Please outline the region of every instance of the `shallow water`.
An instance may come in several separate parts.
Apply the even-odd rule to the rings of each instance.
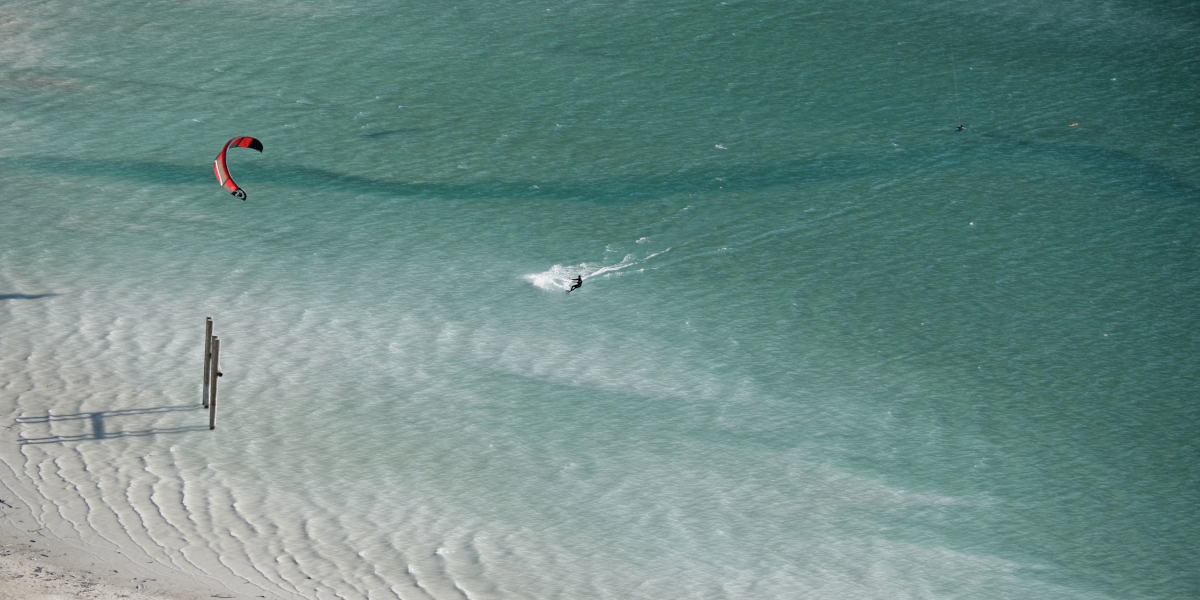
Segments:
[[[98,554],[117,550],[254,593],[312,598],[793,598],[797,597],[1172,598],[1196,595],[1196,426],[1198,290],[1195,9],[1122,3],[907,3],[835,8],[799,3],[539,3],[445,7],[281,1],[252,4],[5,3],[1,57],[0,367],[16,461],[9,479],[54,536],[92,539]],[[222,344],[221,415],[214,433],[198,405],[203,317],[213,315]],[[230,150],[229,167],[250,198],[243,204],[214,185],[210,160],[233,135],[260,137],[265,151]],[[586,277],[580,291],[563,293],[574,274]]]

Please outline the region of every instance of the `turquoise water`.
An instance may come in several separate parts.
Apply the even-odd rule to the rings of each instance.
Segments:
[[[60,518],[102,528],[111,513],[134,545],[162,564],[254,584],[259,592],[311,598],[1179,598],[1200,596],[1198,397],[1200,390],[1200,155],[1197,151],[1200,13],[1191,3],[1037,2],[680,2],[348,3],[281,0],[255,3],[3,2],[0,53],[0,346],[27,474],[54,472],[66,488],[90,490],[89,473],[133,492]],[[212,315],[223,344],[222,416],[214,433],[194,410],[145,411],[194,401],[203,317]],[[230,150],[229,167],[250,198],[243,204],[216,186],[210,162],[227,138],[257,136],[265,151]],[[29,416],[118,410],[102,432]],[[574,274],[586,277],[580,291],[562,293]],[[156,507],[123,517],[123,503]]]

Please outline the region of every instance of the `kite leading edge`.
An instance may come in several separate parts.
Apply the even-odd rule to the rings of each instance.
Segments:
[[[262,152],[263,148],[261,141],[252,137],[243,136],[233,138],[226,142],[214,161],[214,172],[220,185],[232,195],[245,201],[247,194],[233,180],[230,175],[226,163],[226,152],[231,146],[249,148]]]

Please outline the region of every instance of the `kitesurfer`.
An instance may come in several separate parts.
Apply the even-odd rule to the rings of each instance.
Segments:
[[[582,286],[582,275],[577,275],[572,281],[572,286],[566,291],[569,293],[574,290]]]

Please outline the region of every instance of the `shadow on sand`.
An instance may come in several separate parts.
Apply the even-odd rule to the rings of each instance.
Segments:
[[[48,414],[40,416],[23,416],[16,419],[16,424],[25,426],[29,425],[78,422],[80,431],[76,433],[64,433],[34,437],[18,436],[18,445],[59,443],[90,440],[99,440],[132,437],[143,437],[199,431],[208,431],[208,427],[204,425],[169,427],[157,427],[137,429],[114,428],[112,426],[130,422],[125,418],[147,415],[155,415],[163,413],[203,410],[199,405],[180,405],[172,406],[73,413],[69,414]]]

